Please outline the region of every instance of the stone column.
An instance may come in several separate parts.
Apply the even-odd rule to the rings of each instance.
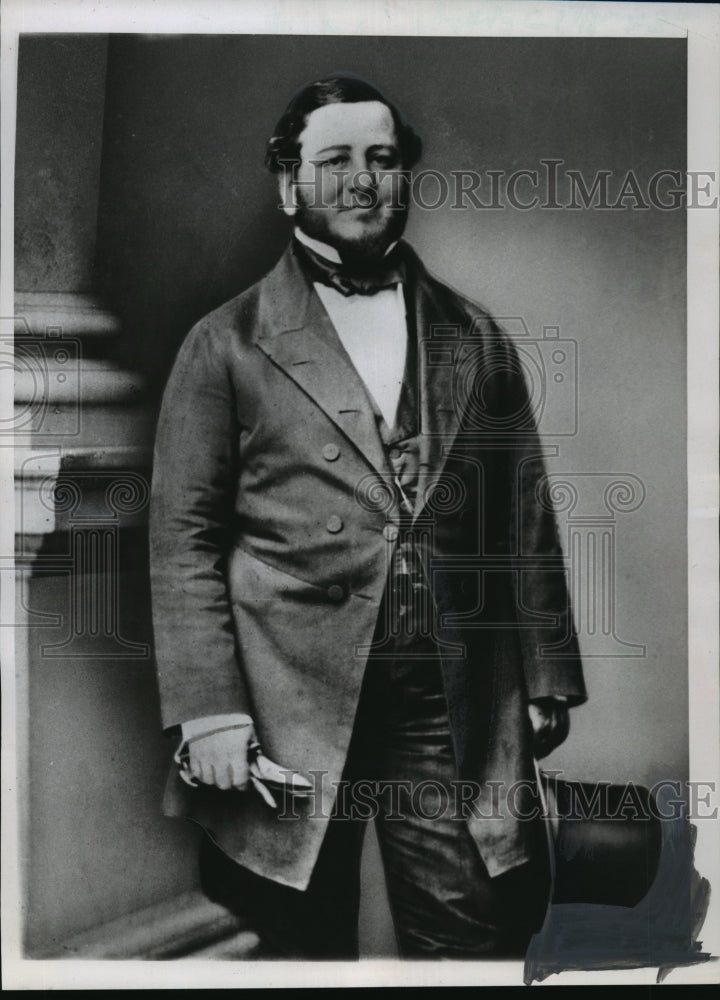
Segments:
[[[107,35],[21,37],[19,57],[16,174],[16,293],[14,315],[0,326],[0,362],[14,367],[16,392],[13,426],[0,428],[7,444],[14,444],[16,499],[16,671],[25,947],[31,957],[65,953],[63,943],[93,929],[95,955],[112,952],[115,921],[149,906],[147,920],[136,918],[137,928],[157,920],[155,905],[182,893],[183,908],[199,903],[194,894],[194,835],[162,818],[160,802],[170,748],[161,735],[152,660],[145,532],[154,416],[140,375],[111,360],[126,331],[94,289],[96,230],[103,157]],[[154,940],[150,932],[138,935],[133,956],[142,954],[140,939]]]

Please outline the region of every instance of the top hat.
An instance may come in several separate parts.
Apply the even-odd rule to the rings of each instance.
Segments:
[[[648,788],[630,783],[624,785],[563,780],[539,771],[540,793],[544,800],[548,838],[551,843],[551,868],[553,876],[552,903],[589,903],[633,907],[648,893],[658,871],[662,847],[662,829],[654,795]]]

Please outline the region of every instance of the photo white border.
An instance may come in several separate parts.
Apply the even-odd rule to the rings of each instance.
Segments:
[[[499,36],[688,37],[688,169],[715,173],[715,194],[720,173],[720,6],[716,4],[551,2],[460,0],[314,0],[113,0],[3,0],[0,45],[1,134],[0,317],[13,316],[13,263],[14,145],[18,34],[23,33],[123,32],[136,33]],[[149,988],[410,985],[522,985],[522,963],[360,961],[355,963],[172,961],[41,961],[22,958],[20,935],[21,889],[19,882],[16,801],[26,791],[16,769],[16,700],[13,629],[0,627],[0,659],[3,667],[2,744],[2,925],[4,989]],[[718,666],[718,323],[719,224],[717,210],[688,210],[688,513],[690,780],[716,783],[711,805],[717,805],[720,776],[720,746]],[[3,446],[0,457],[0,624],[13,622],[12,554],[14,550],[13,483],[13,448]],[[720,955],[720,828],[716,820],[697,820],[696,867],[717,893],[700,936],[704,950]],[[551,976],[540,985],[652,984],[656,968],[601,973],[569,972]],[[667,983],[718,983],[718,961],[673,970]],[[12,418],[12,369],[0,367],[0,420]]]

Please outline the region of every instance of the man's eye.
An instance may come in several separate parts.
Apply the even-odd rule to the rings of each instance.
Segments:
[[[388,154],[378,154],[372,157],[371,163],[375,165],[378,169],[389,170],[397,166],[397,159],[395,156]]]
[[[327,166],[335,167],[340,166],[345,163],[347,158],[343,155],[338,155],[320,161],[320,165],[324,167]]]

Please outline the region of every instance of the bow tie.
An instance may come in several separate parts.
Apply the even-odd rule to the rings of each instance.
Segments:
[[[338,290],[346,297],[353,294],[372,295],[383,289],[389,288],[405,280],[405,266],[397,247],[380,260],[353,264],[352,269],[348,264],[332,262],[324,258],[295,239],[295,251],[312,281],[322,283]]]

